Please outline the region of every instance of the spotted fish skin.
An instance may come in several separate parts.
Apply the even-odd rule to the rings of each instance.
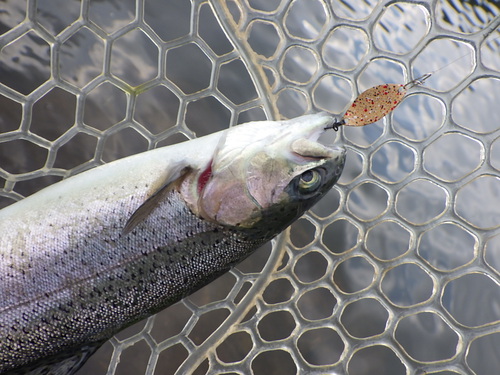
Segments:
[[[176,302],[210,282],[282,231],[324,195],[338,179],[344,164],[345,152],[343,148],[324,146],[314,141],[333,120],[329,115],[318,114],[284,122],[251,123],[182,144],[152,151],[114,162],[65,180],[0,211],[0,374],[73,374],[101,344],[118,332]],[[314,171],[319,183],[313,186],[310,171]]]
[[[0,342],[0,361],[2,368],[13,367],[29,358],[40,358],[53,356],[58,361],[60,351],[72,353],[74,347],[78,352],[82,344],[95,343],[99,345],[121,329],[151,315],[172,304],[211,281],[269,239],[256,233],[226,228],[200,219],[191,213],[178,194],[173,191],[158,208],[158,212],[169,212],[165,230],[160,230],[159,219],[151,216],[127,236],[117,234],[117,239],[91,244],[92,253],[106,254],[106,259],[98,261],[104,265],[94,266],[93,274],[70,285],[71,290],[65,289],[50,292],[43,296],[43,303],[37,298],[2,312],[2,338],[8,337]],[[72,267],[84,270],[91,262],[91,254],[80,250],[89,248],[89,237],[76,242],[66,250],[66,256],[72,260]],[[135,254],[125,255],[123,249],[141,249]],[[55,277],[48,274],[45,278]]]

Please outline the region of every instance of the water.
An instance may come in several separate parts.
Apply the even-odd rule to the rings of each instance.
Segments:
[[[264,247],[230,273],[165,311],[120,333],[92,357],[79,374],[249,373],[261,374],[326,373],[372,374],[375,367],[381,373],[460,373],[493,374],[499,367],[500,210],[497,203],[500,192],[499,111],[496,101],[500,84],[500,54],[499,9],[497,2],[433,1],[418,3],[374,1],[227,1],[167,3],[159,1],[9,1],[4,1],[0,21],[0,206],[6,205],[72,174],[131,154],[199,136],[249,120],[297,116],[309,112],[328,111],[340,117],[359,92],[380,83],[404,83],[423,74],[436,71],[426,84],[413,89],[393,114],[368,127],[343,129],[329,137],[348,147],[348,163],[339,184],[322,201],[271,246]]]

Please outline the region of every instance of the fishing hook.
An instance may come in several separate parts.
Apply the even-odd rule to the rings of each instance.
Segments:
[[[338,131],[340,126],[341,126],[345,124],[345,120],[343,119],[339,121],[338,122],[335,118],[335,121],[330,125],[324,128],[325,130],[332,129],[335,131]]]

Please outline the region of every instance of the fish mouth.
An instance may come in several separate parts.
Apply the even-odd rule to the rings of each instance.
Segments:
[[[290,124],[292,133],[301,134],[300,137],[291,142],[291,151],[298,156],[308,159],[345,159],[346,150],[343,146],[330,144],[326,137],[319,142],[320,137],[337,121],[334,117],[326,113],[319,113],[317,114],[301,116]]]

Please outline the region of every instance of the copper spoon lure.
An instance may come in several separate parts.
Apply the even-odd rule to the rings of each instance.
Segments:
[[[408,89],[423,84],[425,80],[431,76],[431,72],[405,84],[386,84],[375,86],[366,90],[357,97],[346,112],[340,121],[336,121],[324,129],[334,129],[336,132],[340,126],[364,126],[375,122],[382,118],[394,110],[404,97]]]

